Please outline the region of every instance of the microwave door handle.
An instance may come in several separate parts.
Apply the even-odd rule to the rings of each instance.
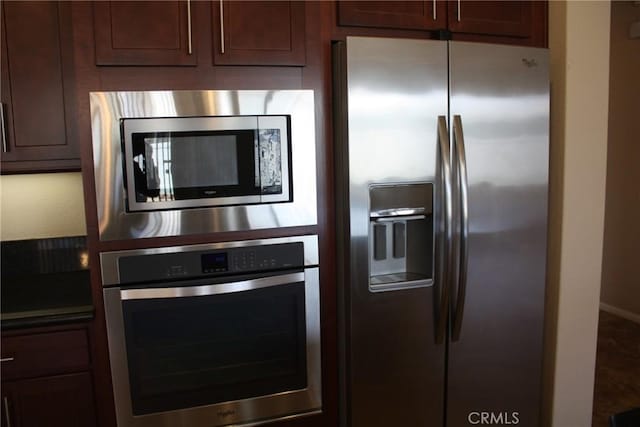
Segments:
[[[269,287],[301,282],[305,282],[305,277],[304,272],[292,273],[233,282],[207,285],[167,288],[124,289],[120,291],[121,300],[137,300],[167,298],[198,297],[224,294],[252,290]]]

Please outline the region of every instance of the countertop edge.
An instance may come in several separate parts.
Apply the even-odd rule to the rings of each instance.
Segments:
[[[70,312],[58,314],[44,314],[37,316],[33,316],[17,317],[9,319],[0,319],[0,330],[5,331],[25,328],[49,326],[68,323],[79,322],[86,322],[94,319],[94,307],[92,306],[89,308],[84,308],[75,312]]]

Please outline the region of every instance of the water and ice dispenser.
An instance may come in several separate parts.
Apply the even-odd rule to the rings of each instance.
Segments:
[[[433,281],[433,183],[404,183],[402,184],[374,184],[369,187],[369,289],[373,292],[396,290],[432,285]]]

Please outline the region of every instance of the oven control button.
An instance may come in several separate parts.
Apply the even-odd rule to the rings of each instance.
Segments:
[[[169,266],[169,268],[167,268],[166,277],[169,277],[184,276],[186,273],[184,269],[184,266],[180,265],[172,265],[174,266]]]
[[[241,270],[254,269],[256,268],[255,255],[255,251],[249,252],[243,252],[234,256],[233,259],[233,263],[234,269]]]

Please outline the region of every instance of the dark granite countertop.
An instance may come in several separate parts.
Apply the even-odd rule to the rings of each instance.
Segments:
[[[86,244],[85,236],[1,242],[1,297],[0,301],[1,315],[1,329],[9,329],[49,325],[69,322],[89,320],[93,318],[94,308],[92,303]]]

